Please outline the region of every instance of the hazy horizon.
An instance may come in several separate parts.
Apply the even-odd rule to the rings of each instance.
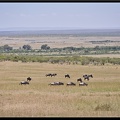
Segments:
[[[117,30],[118,29],[119,31],[120,28],[84,28],[70,27],[9,27],[7,28],[0,28],[0,31],[35,31],[48,30]]]
[[[17,34],[17,36],[21,35],[19,36],[24,35],[22,36],[26,35],[29,36],[27,35],[32,36],[47,35],[70,35],[85,36],[120,36],[120,29],[71,29],[65,30],[67,29],[62,30],[64,29],[60,30],[60,29],[58,30],[7,30],[9,31],[5,30],[7,31],[3,30],[5,31],[0,31],[0,36],[16,36]]]

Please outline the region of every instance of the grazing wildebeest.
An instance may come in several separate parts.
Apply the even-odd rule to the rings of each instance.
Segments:
[[[24,85],[28,84],[29,86],[29,82],[27,81],[22,81],[18,84],[20,85],[24,84]]]
[[[54,73],[52,74],[50,73],[45,75],[47,76],[45,77],[49,76],[53,77],[51,76],[56,76],[58,74]]]
[[[53,82],[49,84],[47,85],[64,85],[64,83],[60,82]]]
[[[80,86],[87,86],[88,84],[84,82],[80,82],[79,85]]]
[[[72,82],[70,82],[65,85],[69,86],[73,85],[71,86],[76,86],[76,84]]]
[[[89,80],[89,77],[93,78],[93,77],[92,73],[91,75],[83,75],[85,81],[86,79]]]
[[[55,76],[58,74],[54,73],[50,75],[52,76],[50,77]]]
[[[76,80],[80,82],[79,85],[80,86],[87,86],[88,84],[84,82],[83,82],[81,78],[80,78]]]
[[[70,78],[70,76],[71,75],[67,74],[65,75],[65,79],[66,77]]]
[[[28,76],[27,81],[31,81],[32,79],[33,78],[29,77]]]
[[[82,82],[82,79],[80,77],[78,80],[77,78],[77,83],[78,81]]]
[[[49,76],[53,77],[51,75],[51,73],[45,75],[47,76],[45,77]]]
[[[64,83],[62,82],[55,82],[59,85],[64,85]]]

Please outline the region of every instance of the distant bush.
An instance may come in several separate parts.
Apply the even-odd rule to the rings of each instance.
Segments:
[[[49,50],[51,48],[46,44],[45,44],[41,46],[41,49],[45,50]]]
[[[7,54],[0,54],[0,61],[12,61],[16,62],[20,61],[25,62],[42,62],[57,63],[65,63],[69,64],[73,63],[74,64],[89,65],[89,64],[96,65],[103,65],[107,64],[107,63],[116,65],[120,65],[120,58],[113,58],[105,57],[101,58],[103,57],[98,58],[94,57],[76,56],[58,56],[60,57],[56,56],[48,56],[32,55],[23,55]]]
[[[23,45],[22,49],[23,48],[25,50],[32,50],[32,47],[29,45]]]

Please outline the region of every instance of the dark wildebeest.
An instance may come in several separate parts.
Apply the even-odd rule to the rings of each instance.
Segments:
[[[72,82],[70,82],[65,85],[69,86],[76,86],[76,84]]]
[[[84,82],[80,82],[79,85],[80,86],[87,86],[88,84]]]
[[[53,82],[49,84],[47,85],[64,85],[64,83],[60,82]]]
[[[45,75],[47,76],[45,77],[49,76],[53,77],[51,76],[56,76],[58,74],[54,73],[52,74],[50,73]]]
[[[65,75],[65,79],[66,77],[70,78],[70,76],[71,75],[67,74]]]
[[[91,75],[83,75],[85,81],[86,79],[89,80],[89,77],[93,78],[93,77],[92,73]]]
[[[32,79],[33,78],[29,77],[28,76],[27,81],[31,81]]]
[[[24,85],[28,84],[29,86],[29,82],[27,81],[22,81],[18,84],[20,85],[24,84]]]
[[[88,84],[84,82],[83,82],[81,78],[79,78],[78,80],[77,78],[77,83],[79,80],[79,83],[80,81],[79,86],[87,86]]]
[[[58,74],[54,73],[50,75],[52,76],[50,77],[55,76]]]
[[[51,73],[45,75],[47,76],[45,77],[49,76],[53,77],[51,75]]]
[[[77,78],[77,83],[78,81],[82,82],[82,79],[80,77],[78,80]]]

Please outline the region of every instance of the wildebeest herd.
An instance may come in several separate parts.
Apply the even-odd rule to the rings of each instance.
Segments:
[[[27,80],[22,81],[18,84],[20,85],[24,84],[24,85],[28,84],[29,86],[29,82],[33,79],[31,77],[27,77]],[[83,83],[82,78],[78,78],[76,82],[79,82],[79,86],[86,86],[89,84],[84,82]],[[88,80],[89,82],[90,77],[93,78],[93,75],[92,74],[88,75],[87,74],[83,75],[84,80]],[[59,81],[55,82],[52,82],[47,85],[64,85],[64,83],[62,82],[57,82]],[[66,82],[66,86],[76,86],[76,83],[72,82],[68,82],[67,84]],[[56,73],[51,74],[53,73],[50,73],[45,75],[47,77],[48,76],[52,76],[50,77],[54,76],[58,76],[57,75]],[[66,73],[65,78],[70,78],[70,76],[71,75],[67,74]]]
[[[79,86],[87,86],[88,84],[82,81],[82,78],[78,78],[77,81],[78,83],[79,81]],[[93,77],[92,73],[91,75],[84,74],[86,75],[83,75],[84,80],[88,79],[87,80],[89,81],[90,77],[93,78]],[[64,83],[62,82],[53,82],[51,83],[47,84],[49,85],[64,85]],[[65,85],[68,86],[76,86],[76,83],[72,82],[69,82]],[[70,78],[70,76],[71,75],[67,74],[66,73],[65,78]],[[47,76],[51,76],[52,74],[50,73],[48,74],[45,75]],[[56,76],[58,74],[54,74]]]

